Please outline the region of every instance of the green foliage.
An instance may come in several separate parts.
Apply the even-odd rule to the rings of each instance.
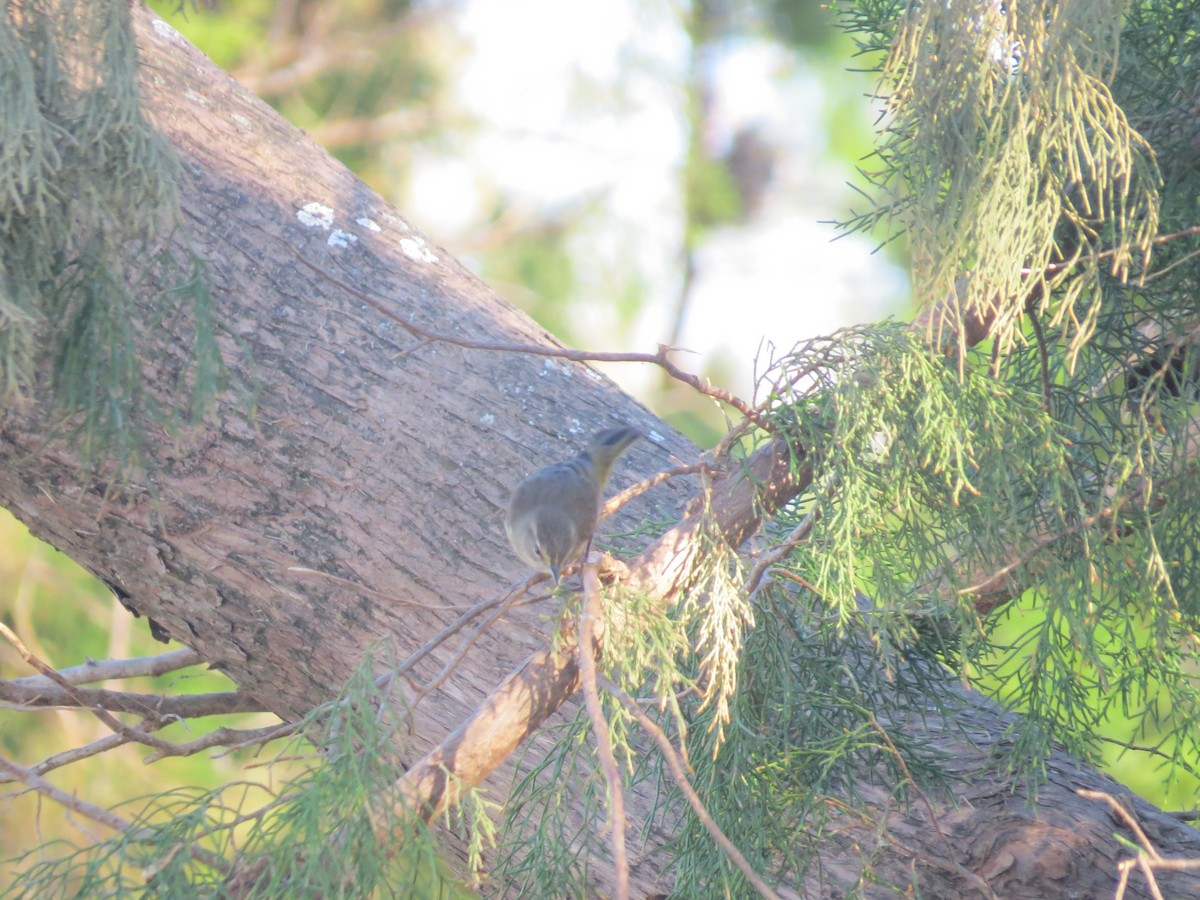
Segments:
[[[220,359],[216,350],[208,295],[195,260],[180,260],[162,248],[177,218],[176,163],[165,144],[143,119],[138,104],[136,58],[128,5],[117,0],[98,3],[61,3],[48,8],[10,5],[0,20],[0,79],[0,363],[4,374],[0,390],[9,402],[48,397],[86,463],[112,458],[120,470],[138,464],[148,427],[172,424],[145,388],[143,347],[149,334],[189,318],[193,333],[192,355],[182,354],[176,362],[182,382],[191,381],[196,414],[219,387]],[[157,290],[162,321],[144,321],[133,300],[134,290]]]
[[[937,622],[940,658],[967,679],[980,679],[1025,714],[1014,765],[1035,770],[1054,739],[1094,759],[1096,733],[1117,705],[1123,715],[1162,727],[1160,704],[1175,722],[1167,762],[1189,769],[1200,756],[1196,733],[1186,726],[1200,711],[1191,671],[1200,641],[1198,602],[1196,463],[1191,451],[1196,403],[1153,384],[1132,404],[1118,359],[1138,351],[1133,321],[1143,315],[1144,297],[1113,281],[1095,339],[1076,352],[1066,334],[1056,335],[1046,370],[1034,345],[1010,356],[999,373],[989,356],[974,353],[964,366],[931,354],[919,337],[902,328],[857,329],[803,346],[772,371],[777,422],[814,450],[814,487],[778,523],[787,529],[808,515],[815,522],[810,539],[786,566],[803,583],[811,586],[846,630],[864,634],[888,669],[929,638],[930,622]],[[995,618],[980,621],[972,601],[977,588],[994,578],[1014,596],[1034,590],[1041,610],[1016,637],[992,635]],[[871,617],[862,617],[862,595],[874,599]]]
[[[588,872],[605,845],[604,824],[608,807],[607,785],[599,770],[590,720],[581,704],[572,720],[559,727],[544,729],[553,739],[553,747],[533,765],[518,764],[519,775],[506,802],[506,823],[493,872],[498,883],[513,886],[529,896],[584,896],[589,892]],[[680,702],[681,692],[696,691],[696,673],[687,667],[695,662],[689,649],[689,621],[641,596],[624,594],[618,598],[609,598],[605,613],[604,652],[598,669],[635,697],[651,692],[674,725],[683,727],[687,712]],[[601,693],[605,716],[609,724],[614,753],[629,788],[659,782],[661,761],[655,756],[636,753],[638,725],[613,697]]]
[[[1001,544],[1019,530],[1030,507],[1044,490],[1055,488],[1043,480],[1059,472],[1065,450],[1063,441],[1051,439],[1048,418],[1028,386],[1007,385],[989,376],[985,369],[969,369],[961,378],[955,364],[929,354],[920,336],[899,325],[852,329],[803,345],[766,375],[774,384],[775,422],[813,448],[819,461],[811,503],[819,521],[805,556],[812,570],[802,572],[844,619],[856,611],[856,591],[868,586],[899,614],[905,612],[914,574],[944,568],[960,556],[962,546],[990,534]],[[976,497],[993,505],[986,516],[976,515]]]
[[[5,512],[0,512],[0,616],[45,660],[58,666],[82,660],[147,656],[163,652],[163,645],[152,639],[145,625],[134,620],[104,585],[64,555],[32,537],[24,527]],[[251,751],[240,750],[214,758],[205,754],[161,759],[147,767],[145,748],[128,744],[54,770],[47,775],[56,786],[105,807],[151,789],[165,791],[172,785],[215,787],[235,778],[259,780],[265,771],[243,768],[253,761]],[[0,711],[0,741],[10,759],[41,760],[104,735],[109,730],[86,711],[46,710]],[[6,789],[0,825],[0,856],[16,855],[36,845],[54,841],[91,842],[93,833],[78,830],[70,816],[59,815],[37,795]],[[221,672],[199,666],[162,676],[128,679],[122,684],[129,692],[165,695],[230,691],[235,685]],[[240,714],[221,717],[221,725],[232,728],[251,728],[272,725],[276,717],[263,714]],[[0,640],[0,670],[11,676],[30,671],[12,647]],[[196,737],[196,722],[178,722],[155,733],[166,740],[183,741]],[[0,859],[0,886],[15,881],[11,865]],[[287,778],[286,763],[271,768],[271,778]],[[63,611],[63,603],[70,603],[69,615]]]
[[[880,783],[934,791],[945,781],[934,749],[904,744],[888,725],[925,710],[945,721],[958,702],[942,672],[990,691],[1023,716],[1007,737],[1009,767],[1035,787],[1055,743],[1093,761],[1125,762],[1149,796],[1191,802],[1200,773],[1199,701],[1195,673],[1200,662],[1196,350],[1200,266],[1189,234],[1200,189],[1187,106],[1200,91],[1197,37],[1171,4],[1137,4],[1120,38],[1127,65],[1114,75],[1120,5],[1034,3],[987,7],[965,28],[959,9],[864,0],[846,14],[869,61],[882,58],[890,112],[874,178],[883,202],[854,225],[889,223],[912,240],[918,292],[928,302],[956,294],[958,310],[996,312],[991,340],[948,354],[899,325],[854,329],[803,345],[777,362],[764,379],[775,424],[809,451],[813,487],[780,513],[770,532],[777,539],[807,525],[806,538],[777,570],[777,584],[756,593],[755,627],[746,634],[730,723],[715,755],[695,751],[720,737],[710,711],[686,719],[698,785],[713,815],[743,852],[765,869],[803,873],[831,815],[843,830],[853,814],[889,802],[876,792],[859,807],[863,777],[893,769]],[[686,814],[676,840],[680,894],[747,888]],[[986,591],[1017,600],[989,614],[974,603]],[[1042,281],[1030,321],[1031,272]]]
[[[1121,279],[1147,260],[1159,220],[1158,171],[1151,148],[1130,123],[1108,88],[1115,72],[1124,2],[1068,2],[1041,0],[979,6],[972,18],[961,8],[935,4],[907,5],[870,0],[856,5],[845,21],[863,36],[863,49],[891,48],[881,74],[887,94],[887,121],[875,154],[877,168],[868,177],[885,202],[849,224],[860,229],[884,220],[902,228],[911,246],[915,295],[925,301],[956,297],[953,309],[965,314],[996,313],[995,335],[1005,347],[1012,341],[1027,300],[1030,272],[1039,273],[1055,296],[1042,302],[1055,326],[1063,326],[1073,352],[1091,335],[1099,309],[1098,280],[1105,269]]]
[[[964,700],[938,666],[928,665],[934,651],[909,647],[908,665],[895,671],[878,665],[875,651],[858,630],[847,631],[819,600],[772,587],[755,593],[746,614],[723,622],[720,613],[690,600],[670,610],[637,595],[609,598],[601,670],[631,696],[646,698],[644,708],[680,749],[691,766],[691,781],[715,820],[757,870],[775,882],[805,874],[825,836],[822,829],[832,816],[849,817],[868,834],[875,829],[873,807],[884,795],[900,805],[909,801],[914,779],[923,791],[946,787],[941,750],[916,744],[891,725],[915,716],[952,718]],[[573,720],[549,732],[554,744],[546,755],[524,769],[510,793],[504,838],[493,874],[498,882],[529,896],[575,896],[587,893],[589,868],[604,854],[608,788],[599,769],[588,716],[579,708]],[[673,857],[677,896],[749,896],[745,878],[714,847],[708,832],[686,804],[658,754],[643,752],[639,724],[611,696],[601,694],[626,793],[640,789],[659,792],[650,820],[634,823],[630,841],[641,841],[663,829],[673,838],[663,850]],[[735,655],[724,705],[712,698],[721,674],[711,666],[715,633],[723,626]],[[721,592],[710,582],[693,586],[695,601]]]
[[[692,780],[716,821],[758,870],[793,884],[809,870],[822,843],[830,838],[824,827],[837,816],[840,828],[866,836],[875,832],[879,805],[909,803],[913,776],[924,791],[946,787],[945,757],[936,747],[915,745],[890,724],[912,717],[951,719],[963,702],[941,675],[913,655],[908,666],[894,673],[879,665],[868,645],[840,625],[815,598],[774,587],[756,594],[759,626],[747,635],[731,723],[723,744],[712,725],[716,710],[693,719]],[[750,887],[722,855],[713,852],[709,836],[689,810],[673,843],[679,877],[675,892],[680,896],[717,896],[719,885],[730,896],[750,896]]]
[[[505,806],[505,839],[501,841],[493,871],[498,883],[509,885],[527,896],[586,896],[589,868],[604,844],[601,833],[606,807],[605,783],[596,768],[588,716],[581,706],[573,720],[565,726],[542,729],[554,741],[552,749],[532,770],[514,784]]]
[[[300,734],[279,752],[279,759],[303,759],[307,766],[278,792],[262,784],[232,783],[214,791],[176,790],[123,804],[132,811],[132,826],[101,842],[55,855],[56,844],[42,846],[17,862],[21,872],[5,896],[16,898],[56,896],[118,897],[131,895],[220,897],[233,896],[235,883],[244,889],[238,897],[308,896],[365,897],[378,895],[419,898],[470,897],[449,875],[432,835],[405,812],[395,787],[403,725],[379,711],[390,701],[375,684],[369,661],[355,675],[340,698],[316,709],[301,723]],[[463,834],[474,866],[494,836],[487,806],[472,791],[446,824]]]
[[[847,631],[864,630],[859,591],[876,606],[864,633],[888,668],[933,640],[943,663],[1025,713],[1010,760],[1018,771],[1035,776],[1053,740],[1096,760],[1110,744],[1159,766],[1159,782],[1193,777],[1200,755],[1194,673],[1200,641],[1197,601],[1194,349],[1200,270],[1187,235],[1200,189],[1188,123],[1198,85],[1196,13],[1173,4],[1014,3],[980,6],[971,20],[955,7],[864,0],[844,7],[844,19],[871,66],[878,60],[888,113],[872,179],[880,204],[852,225],[888,223],[911,240],[917,294],[927,303],[951,297],[950,311],[995,313],[992,338],[970,353],[960,346],[949,360],[900,329],[857,330],[800,348],[770,375],[778,422],[815,451],[815,486],[779,527],[812,516],[812,537],[788,564],[795,577],[814,588]],[[971,600],[988,582],[1020,603],[981,619]]]

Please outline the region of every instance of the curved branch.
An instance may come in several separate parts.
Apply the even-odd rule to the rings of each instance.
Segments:
[[[571,360],[581,362],[639,362],[657,365],[671,377],[705,395],[729,405],[766,432],[773,433],[777,430],[776,426],[762,415],[760,410],[730,392],[715,386],[699,376],[685,371],[670,361],[668,354],[681,349],[660,344],[656,353],[632,352],[583,351],[540,344],[522,344],[507,342],[486,342],[463,339],[430,331],[397,314],[385,304],[375,298],[344,283],[289,248],[300,262],[318,275],[398,324],[410,333],[422,339],[422,345],[429,343],[444,343],[468,349],[492,352],[514,353]]]

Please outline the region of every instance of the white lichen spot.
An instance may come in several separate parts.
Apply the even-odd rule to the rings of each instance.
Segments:
[[[559,367],[556,361],[552,358],[545,358],[543,364],[543,370],[539,373],[540,377],[544,377],[548,374],[550,374],[558,370]]]
[[[650,429],[647,434],[648,440],[652,442],[661,443],[665,442],[665,438],[654,429]]]
[[[345,248],[358,240],[357,236],[335,227],[331,232],[327,242],[328,246],[332,247]]]
[[[185,93],[185,97],[197,105],[204,107],[208,107],[209,103],[208,98],[197,92],[192,90],[187,90]]]
[[[381,217],[386,223],[403,231],[407,231],[411,230],[409,225],[402,219],[393,212],[385,210]]]
[[[381,232],[381,227],[373,220],[367,217],[361,217],[356,220],[356,224],[365,229],[377,233]]]
[[[495,424],[495,415],[491,413],[485,413],[480,418],[480,424],[489,427]]]
[[[400,240],[400,247],[406,256],[415,261],[428,263],[432,264],[438,262],[438,257],[433,253],[429,249],[425,244],[423,239],[417,237],[413,238],[404,238]]]
[[[166,22],[160,19],[154,19],[152,26],[158,35],[172,43],[181,46],[186,46],[187,42],[175,28]]]
[[[244,131],[248,131],[252,129],[252,123],[247,117],[239,113],[235,113],[231,115],[232,121]]]
[[[892,437],[887,431],[881,430],[873,433],[870,439],[870,449],[872,454],[876,460],[881,462],[889,456]]]
[[[317,227],[327,230],[332,227],[333,219],[333,213],[332,209],[314,201],[306,204],[298,211],[296,215],[301,224],[311,227]]]

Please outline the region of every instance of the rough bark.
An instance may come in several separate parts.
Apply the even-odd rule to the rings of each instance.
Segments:
[[[292,718],[333,695],[369,647],[379,644],[403,659],[468,606],[524,573],[505,542],[501,519],[510,486],[531,469],[573,450],[593,429],[620,421],[655,429],[683,456],[686,445],[603,378],[579,364],[423,342],[303,264],[300,257],[428,330],[465,339],[553,344],[552,339],[418,233],[353,176],[141,8],[135,12],[147,110],[183,161],[184,240],[208,263],[218,313],[230,328],[222,349],[232,368],[260,386],[252,415],[237,396],[223,397],[200,428],[158,451],[153,483],[124,485],[118,502],[105,502],[106,483],[82,471],[69,445],[48,439],[53,423],[47,409],[6,410],[0,423],[0,501],[45,539],[109,582],[128,604],[198,651],[281,716]],[[1004,717],[977,696],[974,740],[933,720],[890,725],[921,730],[969,775],[954,798],[935,802],[943,837],[920,809],[884,811],[894,841],[880,846],[873,862],[895,884],[919,876],[924,896],[970,896],[975,875],[1001,896],[1095,897],[1113,889],[1120,828],[1102,805],[1074,796],[1077,785],[1129,795],[1109,780],[1065,757],[1054,756],[1036,811],[988,751]],[[415,709],[409,761],[435,749],[523,659],[542,651],[554,625],[542,607],[514,611],[482,637],[450,680]],[[829,841],[822,857],[823,877],[796,890],[837,897],[857,878],[868,834],[847,832],[849,839]],[[643,586],[667,592],[689,551],[683,526],[642,556]],[[1200,856],[1200,835],[1141,802],[1137,814],[1162,854]],[[728,477],[730,539],[741,541],[764,512],[750,482]],[[625,521],[679,516],[689,487],[663,485],[627,509]],[[670,888],[652,847],[659,835],[642,835],[648,844],[634,866],[635,897]],[[618,467],[617,484],[649,474],[664,463],[656,448],[641,444]],[[419,678],[436,673],[456,649],[452,642],[421,664]],[[561,702],[559,696],[515,726],[523,737]],[[635,822],[654,797],[646,791],[630,797],[630,819]],[[170,372],[150,372],[160,399],[169,403]],[[312,224],[313,203],[331,209],[331,225]],[[565,698],[575,683],[568,659],[558,692]],[[187,354],[186,335],[179,335],[173,354]],[[1135,875],[1130,895],[1149,896]],[[153,295],[141,298],[151,316]]]

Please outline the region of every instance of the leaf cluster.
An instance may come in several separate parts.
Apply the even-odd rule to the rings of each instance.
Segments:
[[[884,102],[880,138],[869,169],[863,169],[875,206],[846,223],[851,229],[869,229],[882,222],[905,234],[911,254],[915,295],[924,302],[954,298],[950,308],[962,317],[939,319],[937,343],[962,341],[966,316],[995,318],[993,334],[1004,348],[1018,338],[1018,323],[1036,283],[1041,288],[1034,300],[1066,334],[1075,352],[1093,331],[1099,308],[1098,279],[1104,270],[1120,280],[1147,262],[1160,217],[1159,169],[1148,141],[1134,129],[1109,88],[1117,67],[1124,1],[1091,3],[1032,0],[966,9],[938,4],[903,4],[871,0],[850,5],[843,18],[865,52],[888,51],[879,71]]]
[[[919,297],[944,302],[953,342],[894,325],[852,329],[802,345],[777,360],[761,382],[774,426],[806,450],[812,486],[779,514],[767,533],[777,542],[811,527],[721,639],[739,649],[726,711],[704,704],[703,652],[685,651],[697,691],[660,719],[688,753],[705,806],[757,869],[792,882],[810,870],[817,848],[890,806],[951,784],[938,747],[914,739],[924,719],[937,734],[953,731],[959,681],[985,688],[1023,715],[1003,742],[1009,767],[1034,789],[1053,746],[1096,761],[1112,746],[1149,755],[1165,783],[1195,772],[1200,753],[1196,672],[1200,667],[1197,440],[1200,409],[1194,198],[1200,194],[1189,110],[1200,92],[1195,31],[1180,29],[1171,4],[1095,4],[1013,3],[980,7],[972,20],[954,6],[862,2],[852,8],[865,53],[889,50],[882,68],[888,104],[874,184],[881,204],[853,225],[892,221],[911,241]],[[747,886],[676,797],[659,823],[672,835],[681,895],[746,892]],[[964,343],[968,317],[990,322],[989,338],[973,348]],[[1131,738],[1106,737],[1114,722],[1127,722]],[[1125,48],[1126,66],[1117,74],[1117,46]]]
[[[849,628],[858,627],[863,596],[877,607],[867,634],[887,665],[934,638],[942,663],[1026,713],[1012,758],[1015,768],[1034,774],[1054,740],[1091,759],[1103,750],[1102,730],[1114,719],[1129,720],[1139,749],[1158,759],[1167,781],[1196,766],[1196,558],[1196,460],[1198,275],[1193,225],[1200,178],[1195,165],[1194,108],[1200,85],[1195,11],[1172,3],[1013,2],[975,7],[864,0],[843,6],[843,20],[880,73],[881,141],[868,176],[877,205],[848,223],[855,228],[887,222],[911,242],[916,294],[923,304],[942,303],[947,314],[930,318],[958,339],[917,342],[900,329],[852,332],[798,349],[770,379],[780,424],[819,451],[814,488],[792,512],[815,511],[813,539],[788,564]],[[989,340],[968,350],[963,323],[971,318],[989,323]]]
[[[190,391],[197,415],[218,387],[221,370],[207,288],[199,261],[166,248],[178,215],[177,164],[168,146],[140,114],[136,57],[129,5],[116,0],[87,4],[68,0],[52,4],[9,4],[0,21],[0,295],[0,392],[8,402],[49,398],[61,417],[61,425],[87,463],[111,456],[122,469],[139,462],[148,425],[168,425],[168,417],[146,389],[143,374],[150,365],[177,373],[176,387]],[[159,360],[145,359],[146,337],[160,331],[180,336],[180,343]],[[138,291],[155,295],[154,316],[144,317],[134,298]]]
[[[119,897],[133,895],[205,897],[374,896],[379,890],[388,896],[421,898],[469,896],[445,866],[445,851],[417,816],[408,815],[395,787],[404,723],[386,711],[393,699],[377,685],[369,658],[347,684],[342,696],[312,711],[277,756],[306,764],[306,769],[277,792],[263,785],[233,783],[213,791],[176,790],[121,805],[134,811],[130,825],[110,838],[76,850],[59,841],[39,848],[17,861],[23,871],[4,896],[18,898],[56,896]],[[476,873],[482,864],[482,850],[495,842],[489,807],[472,791],[464,791],[463,802],[445,824],[462,837]]]

